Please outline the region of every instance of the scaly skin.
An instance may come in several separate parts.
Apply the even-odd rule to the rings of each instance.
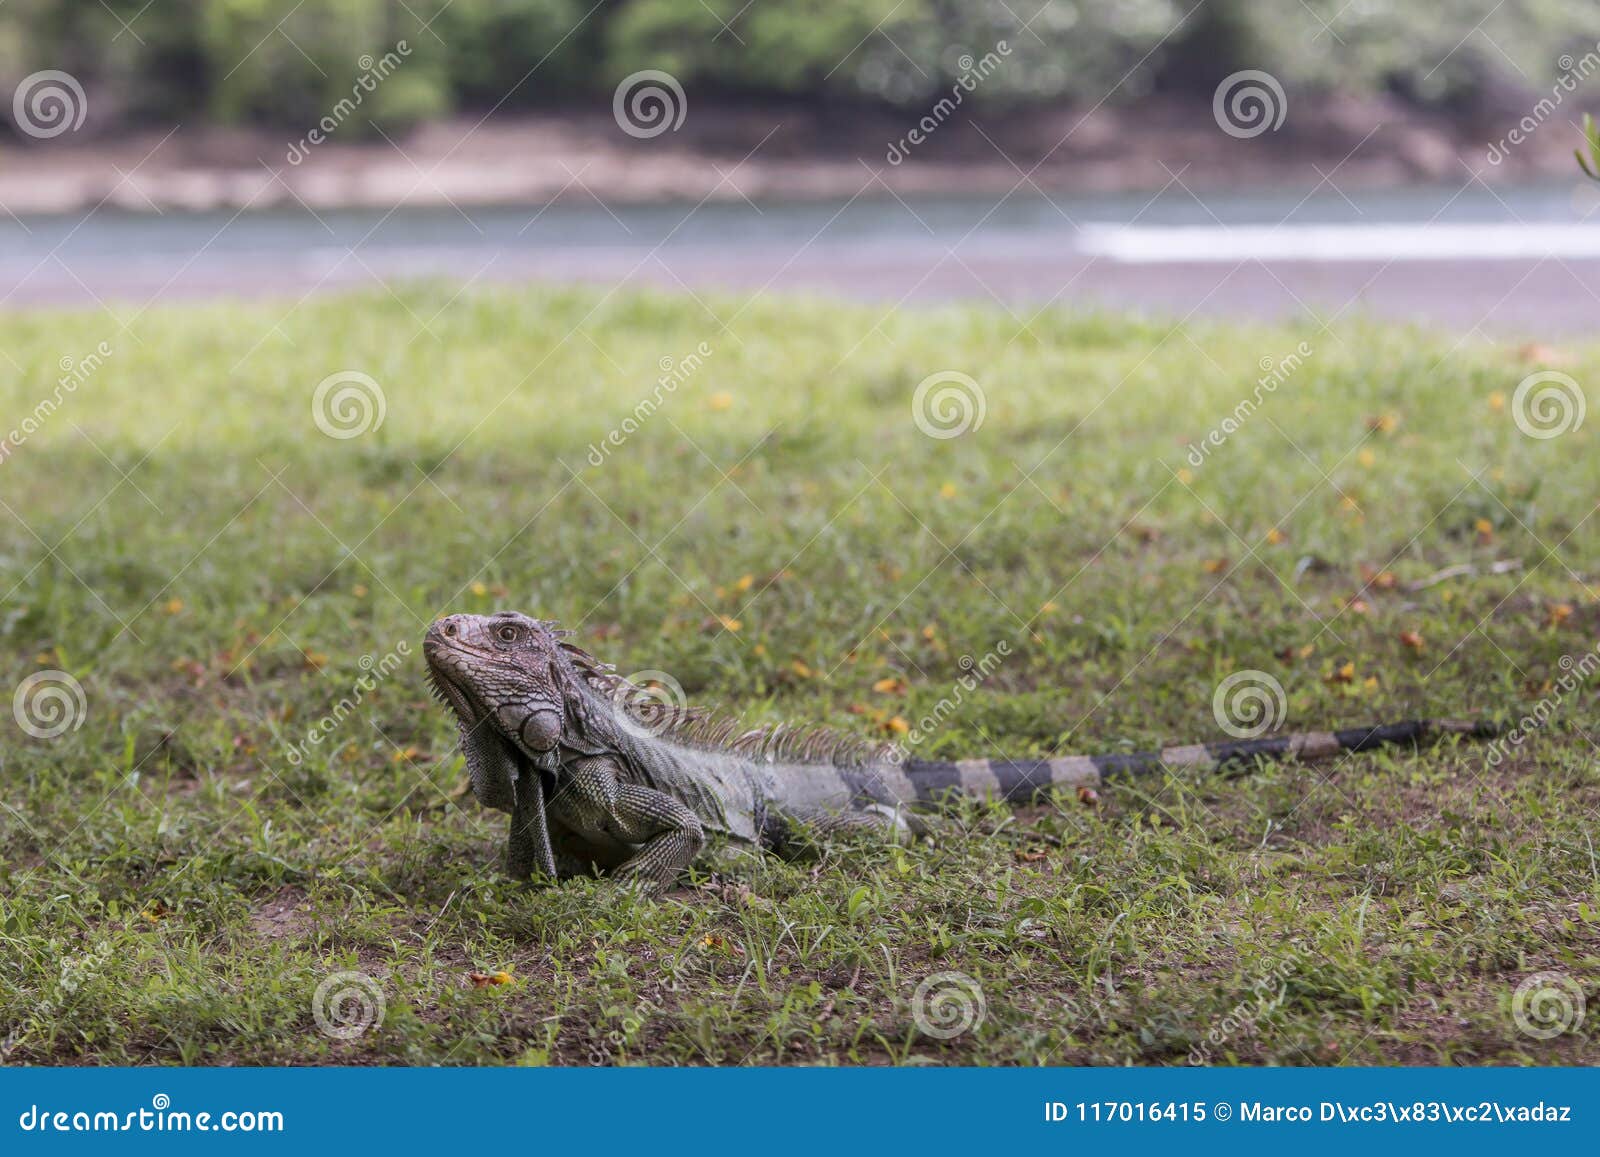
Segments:
[[[618,879],[668,885],[709,847],[746,847],[793,854],[821,834],[843,827],[873,827],[901,839],[922,829],[911,809],[935,806],[951,793],[1028,804],[1060,786],[1097,785],[1107,778],[1173,768],[1215,769],[1286,757],[1312,759],[1394,743],[1419,743],[1450,734],[1481,738],[1497,733],[1491,724],[1420,721],[1333,732],[1297,733],[1259,740],[1169,748],[1150,753],[1019,761],[982,759],[947,762],[904,761],[887,752],[850,754],[847,743],[827,736],[737,731],[688,711],[656,708],[644,692],[568,642],[554,624],[509,611],[491,615],[451,615],[434,622],[424,638],[424,652],[435,688],[457,717],[474,794],[484,806],[512,813],[506,868],[512,876],[562,878],[603,869]]]

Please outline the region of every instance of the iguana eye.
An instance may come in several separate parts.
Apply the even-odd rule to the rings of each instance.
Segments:
[[[499,640],[504,643],[509,644],[516,642],[518,632],[516,626],[507,624],[502,626],[497,629],[496,634]]]

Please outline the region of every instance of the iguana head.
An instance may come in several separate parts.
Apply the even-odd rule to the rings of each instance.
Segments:
[[[442,617],[432,624],[425,635],[423,651],[434,685],[459,718],[465,739],[491,729],[526,758],[538,761],[553,751],[561,738],[564,715],[559,637],[549,624],[515,612],[502,612],[490,615],[459,614]]]

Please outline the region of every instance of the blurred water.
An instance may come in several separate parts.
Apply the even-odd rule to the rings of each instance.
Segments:
[[[861,198],[848,202],[717,202],[704,204],[608,205],[583,200],[536,209],[521,207],[318,212],[297,208],[252,212],[138,214],[102,209],[92,214],[0,219],[0,262],[6,266],[56,255],[63,260],[209,254],[435,250],[510,252],[558,249],[887,243],[1075,246],[1082,225],[1197,226],[1417,223],[1576,224],[1574,183],[1491,191],[1479,185],[1338,192],[1326,186],[1308,196],[1301,190],[1193,194],[1175,185],[1156,197],[1145,195],[1045,198],[1018,193],[997,204],[992,198]]]
[[[88,215],[0,219],[0,309],[134,302],[139,310],[170,301],[240,297],[303,299],[316,292],[398,286],[411,279],[436,277],[462,282],[552,283],[748,294],[769,290],[904,305],[952,300],[1043,307],[1107,306],[1181,320],[1193,315],[1335,318],[1358,312],[1470,330],[1539,337],[1594,332],[1600,296],[1600,187],[1574,182],[1492,191],[1480,184],[1363,191],[1321,189],[1194,194],[1176,184],[1158,196],[955,198],[857,198],[851,201],[619,205],[580,201],[549,206],[314,213],[302,207],[258,212],[133,214],[105,209]]]

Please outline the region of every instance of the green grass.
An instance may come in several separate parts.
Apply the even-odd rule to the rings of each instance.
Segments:
[[[1595,999],[1600,958],[1593,680],[1563,694],[1548,721],[1495,766],[1470,745],[1118,787],[1023,814],[974,804],[930,844],[833,846],[815,863],[758,862],[650,899],[594,882],[524,889],[498,875],[505,819],[450,798],[463,779],[452,723],[427,693],[417,644],[435,613],[511,607],[562,620],[622,671],[667,670],[695,700],[883,737],[933,711],[973,658],[1008,640],[1013,653],[920,748],[936,756],[1132,750],[1218,737],[1212,694],[1225,674],[1257,668],[1285,688],[1287,728],[1316,729],[1425,715],[1515,717],[1560,692],[1561,660],[1596,646],[1600,471],[1591,424],[1547,441],[1522,436],[1511,418],[1515,384],[1544,361],[1377,324],[1256,328],[1047,312],[1026,325],[998,310],[885,311],[791,301],[468,291],[420,285],[402,295],[101,314],[24,314],[0,319],[0,426],[18,423],[53,391],[61,357],[114,351],[0,466],[0,692],[45,669],[70,672],[88,704],[75,729],[37,740],[6,719],[0,769],[0,1050],[11,1063],[1185,1063],[1206,1040],[1215,1063],[1597,1063],[1596,1015],[1546,1041],[1516,1028],[1512,992],[1530,974],[1555,971]],[[372,375],[387,399],[382,427],[348,441],[324,437],[310,416],[316,383],[347,368]],[[914,387],[942,369],[971,374],[987,395],[982,427],[952,440],[927,438],[911,419]],[[347,1041],[319,1032],[311,1008],[318,984],[347,969],[371,976],[387,1008],[381,1024]],[[939,972],[964,972],[983,990],[982,1024],[945,1041],[919,1031],[911,1007],[918,983]],[[1262,372],[1304,340],[1314,353],[1197,469],[1183,445],[1220,425]],[[586,454],[651,391],[663,356],[681,360],[704,341],[712,356],[598,467]],[[411,653],[296,762],[288,749],[402,643]],[[1596,396],[1600,351],[1571,349],[1562,368]],[[475,988],[468,975],[502,970],[513,982]],[[1408,589],[1462,563],[1477,571]]]

